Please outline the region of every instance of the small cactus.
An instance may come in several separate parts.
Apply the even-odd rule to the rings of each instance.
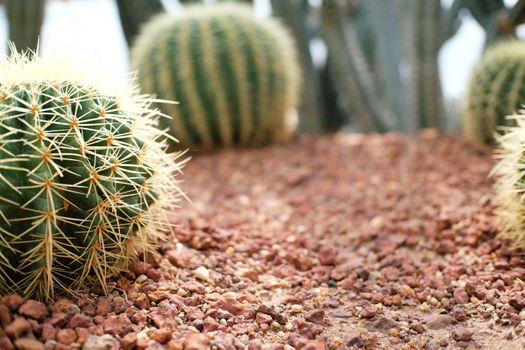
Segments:
[[[61,60],[24,56],[12,49],[12,57],[0,62],[0,211],[0,293],[16,292],[28,297],[51,298],[56,292],[71,291],[82,286],[86,280],[97,280],[106,289],[106,278],[120,271],[137,252],[151,250],[147,237],[153,238],[162,229],[169,227],[164,213],[175,205],[179,191],[173,174],[183,164],[174,160],[181,154],[167,154],[163,133],[156,126],[160,112],[151,108],[152,99],[146,95],[138,95],[132,83],[124,94],[115,94],[106,82],[87,81],[89,75]]]
[[[167,14],[156,18],[147,24],[132,50],[131,58],[133,69],[138,69],[138,81],[143,91],[156,94],[159,98],[180,101],[180,106],[166,105],[159,107],[173,118],[168,125],[183,145],[202,150],[208,150],[223,146],[252,146],[285,141],[290,137],[295,126],[291,126],[290,119],[296,106],[299,92],[299,67],[292,39],[283,27],[272,18],[262,19],[255,17],[251,6],[231,3],[212,5],[189,5],[180,14]]]
[[[496,179],[495,185],[496,195],[496,202],[498,205],[496,212],[501,219],[502,224],[499,236],[504,239],[508,240],[514,248],[521,249],[525,248],[525,165],[525,115],[521,114],[508,117],[517,125],[509,127],[506,126],[504,135],[497,135],[496,140],[499,145],[496,156],[500,160],[493,169],[492,174]]]
[[[505,116],[516,113],[525,100],[525,43],[514,40],[496,44],[488,48],[482,59],[473,72],[469,88],[467,109],[464,115],[463,129],[466,137],[473,141],[492,143],[496,128],[503,125],[513,125],[514,121]]]

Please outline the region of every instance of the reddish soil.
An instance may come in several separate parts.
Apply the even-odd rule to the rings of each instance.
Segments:
[[[487,176],[493,164],[491,149],[427,131],[415,136],[385,135],[339,135],[303,139],[293,144],[256,150],[228,151],[194,158],[187,167],[182,185],[192,200],[172,215],[178,226],[176,237],[159,248],[160,255],[132,265],[129,272],[114,281],[110,297],[64,298],[46,305],[32,300],[24,302],[19,296],[4,296],[0,301],[0,349],[48,349],[208,349],[501,349],[525,349],[525,260],[496,237],[499,223],[493,213],[491,181]]]

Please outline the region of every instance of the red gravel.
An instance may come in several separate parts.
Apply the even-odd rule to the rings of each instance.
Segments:
[[[66,298],[45,306],[32,301],[23,302],[15,295],[0,299],[0,349],[42,349],[102,349],[178,349],[412,349],[469,348],[519,349],[525,347],[525,259],[509,251],[506,244],[494,238],[499,226],[493,212],[491,181],[487,176],[493,164],[490,149],[427,130],[417,136],[383,135],[340,135],[303,139],[291,145],[247,151],[226,151],[193,159],[186,170],[184,186],[193,202],[172,215],[178,226],[176,237],[160,246],[160,255],[132,265],[129,272],[115,280],[113,292],[107,297]]]

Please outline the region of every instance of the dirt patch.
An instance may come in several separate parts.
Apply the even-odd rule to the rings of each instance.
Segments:
[[[523,339],[525,321],[525,261],[494,237],[499,227],[493,212],[491,181],[487,176],[493,164],[491,149],[429,131],[414,136],[386,135],[340,135],[303,139],[291,145],[246,151],[228,151],[194,158],[186,169],[182,186],[193,201],[174,213],[172,219],[178,226],[176,237],[160,246],[160,255],[132,265],[129,272],[116,280],[110,297],[62,299],[43,308],[32,300],[24,303],[15,296],[3,297],[0,303],[0,348],[11,349],[14,343],[27,344],[33,337],[55,349],[102,349],[106,346],[146,349],[291,349],[362,349],[516,349],[525,347]]]

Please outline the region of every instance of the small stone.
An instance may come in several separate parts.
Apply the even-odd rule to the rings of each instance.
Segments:
[[[110,315],[103,321],[102,325],[105,333],[109,333],[113,335],[118,335],[122,336],[128,333],[131,329],[131,322],[125,313],[118,315]]]
[[[426,328],[424,324],[420,322],[416,323],[415,323],[409,327],[418,333],[421,334],[425,332]]]
[[[297,304],[293,304],[290,309],[292,313],[299,313],[303,311],[303,309],[302,305]]]
[[[119,344],[114,337],[108,334],[100,336],[93,335],[87,338],[86,342],[82,345],[82,350],[111,350],[115,348],[115,344]]]
[[[369,306],[363,309],[360,314],[360,317],[363,318],[367,319],[372,318],[377,314],[377,311],[375,307]]]
[[[112,306],[110,302],[107,298],[100,298],[97,305],[96,310],[96,315],[105,316],[111,312],[112,312]]]
[[[233,315],[237,316],[243,313],[244,311],[244,306],[239,302],[233,298],[227,297],[223,297],[216,301],[215,306],[217,308],[227,311]]]
[[[467,313],[464,307],[456,306],[452,309],[451,313],[452,317],[453,317],[458,321],[463,321],[467,319]]]
[[[459,287],[454,290],[453,297],[455,302],[459,304],[467,304],[469,301],[469,297],[467,293],[464,288]]]
[[[11,311],[17,311],[19,307],[23,304],[24,300],[20,295],[16,294],[11,294],[5,296],[1,298],[1,302],[7,306],[8,306]]]
[[[192,272],[194,273],[194,274],[196,278],[206,282],[210,281],[210,274],[209,270],[205,267],[204,266],[200,266]]]
[[[299,322],[297,325],[298,332],[309,339],[313,339],[319,334],[323,331],[323,328],[310,322]]]
[[[355,347],[359,349],[361,349],[363,346],[363,340],[360,332],[352,331],[351,331],[346,335],[347,337],[347,339],[349,339],[346,345],[349,347]]]
[[[273,319],[270,315],[262,313],[257,313],[257,315],[255,319],[255,322],[258,324],[267,324],[272,322],[273,320]]]
[[[16,345],[17,350],[45,350],[44,344],[41,342],[35,339],[29,338],[19,338],[14,341],[15,347]]]
[[[323,310],[316,310],[307,314],[305,318],[306,321],[311,322],[317,324],[322,324],[324,320],[325,316],[325,311]]]
[[[473,332],[472,330],[462,327],[457,327],[453,332],[453,336],[456,341],[468,341],[472,338]]]
[[[137,336],[136,333],[132,332],[127,334],[121,339],[121,341],[120,342],[123,349],[126,350],[130,350],[134,348],[136,344],[137,340]]]
[[[77,313],[70,319],[69,324],[69,328],[73,328],[82,327],[87,328],[93,325],[92,319],[88,316],[78,313]]]
[[[72,329],[61,329],[57,331],[56,336],[56,340],[60,343],[68,345],[74,342],[76,342],[75,341],[77,337],[76,332]]]
[[[24,318],[18,317],[13,320],[13,322],[6,327],[4,328],[5,332],[9,337],[13,338],[17,338],[31,330],[31,326],[30,323]]]
[[[48,340],[55,340],[57,330],[50,324],[46,324],[48,323],[42,325],[42,329],[41,333],[42,339],[45,343]]]
[[[452,240],[448,239],[442,239],[444,240],[440,240],[436,247],[436,250],[438,254],[452,254],[456,252],[457,250],[456,244]]]
[[[150,338],[162,344],[165,344],[170,341],[172,337],[172,333],[169,329],[163,328],[159,329],[157,329],[151,332],[149,335]]]
[[[6,326],[12,322],[12,317],[11,313],[9,309],[6,305],[2,304],[0,304],[0,321],[1,325],[5,327]]]
[[[438,314],[432,314],[434,315],[430,315],[425,318],[425,322],[428,328],[434,330],[446,328],[454,322],[454,318],[448,315]]]
[[[186,350],[207,350],[211,349],[211,346],[210,341],[207,335],[199,333],[191,333],[186,336],[186,337],[183,344],[183,349]]]
[[[33,318],[33,319],[41,321],[47,316],[48,312],[45,304],[41,302],[34,300],[28,300],[20,306],[18,312],[22,315]]]
[[[134,304],[137,308],[141,309],[145,309],[145,310],[149,309],[150,304],[150,300],[149,299],[145,294],[141,293],[141,294],[137,296],[138,297],[134,300]]]
[[[391,328],[388,333],[389,333],[389,335],[393,337],[397,337],[399,336],[399,332],[398,329],[394,328]]]

